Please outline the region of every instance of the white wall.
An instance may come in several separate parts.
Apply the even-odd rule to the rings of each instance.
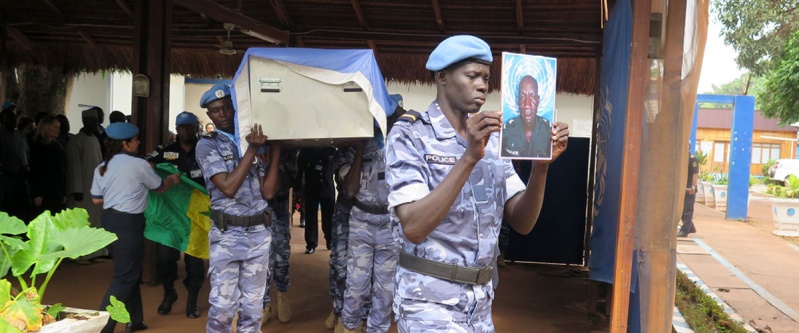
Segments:
[[[80,107],[79,104],[98,106],[102,108],[105,114],[104,126],[108,125],[108,116],[113,110],[118,110],[127,115],[131,115],[132,101],[132,74],[125,72],[106,73],[105,79],[101,73],[95,74],[82,73],[76,76],[69,100],[71,104],[66,107],[66,114],[70,122],[72,133],[76,133],[82,126],[81,112],[89,107]],[[184,77],[180,75],[171,75],[170,80],[169,114],[169,129],[174,132],[176,115],[184,110],[185,100]]]

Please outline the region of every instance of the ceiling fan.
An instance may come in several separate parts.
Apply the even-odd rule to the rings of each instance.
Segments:
[[[219,50],[220,53],[226,55],[233,55],[237,54],[237,50],[234,49],[232,41],[230,39],[230,33],[235,27],[235,25],[231,23],[223,23],[223,27],[227,32],[227,37],[223,42]]]

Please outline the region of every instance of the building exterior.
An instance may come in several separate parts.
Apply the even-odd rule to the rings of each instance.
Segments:
[[[701,167],[701,171],[727,173],[728,169],[730,142],[732,122],[732,109],[698,109],[696,136],[696,151],[704,151],[708,157],[708,163]],[[797,135],[798,127],[790,126],[780,126],[777,119],[765,119],[758,110],[755,111],[752,142],[752,152],[750,170],[750,176],[762,176],[762,165],[770,160],[797,158]]]

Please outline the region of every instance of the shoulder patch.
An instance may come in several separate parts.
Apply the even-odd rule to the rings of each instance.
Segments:
[[[416,121],[421,118],[421,114],[418,112],[413,110],[409,110],[404,114],[397,119],[397,121],[403,121],[412,123]]]

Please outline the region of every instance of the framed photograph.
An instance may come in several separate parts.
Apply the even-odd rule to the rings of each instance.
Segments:
[[[502,71],[501,75],[503,124],[500,137],[500,157],[505,158],[539,160],[548,160],[552,158],[553,143],[552,138],[553,125],[556,120],[555,102],[556,90],[556,59],[531,55],[517,54],[502,52]]]

